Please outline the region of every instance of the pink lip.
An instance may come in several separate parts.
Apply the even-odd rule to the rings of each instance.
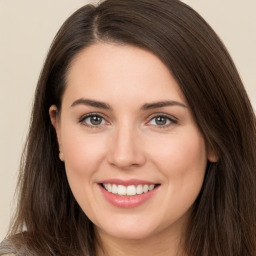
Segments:
[[[100,183],[99,187],[103,195],[108,202],[115,206],[123,208],[133,208],[141,205],[152,197],[157,191],[159,187],[160,186],[158,186],[152,190],[146,193],[143,193],[139,195],[129,196],[122,196],[108,192],[105,188],[104,189]],[[131,180],[129,181],[124,181],[121,183],[116,181],[111,183],[109,179],[108,182],[104,181],[105,184],[119,184],[126,185],[127,183],[128,182],[128,185],[132,184],[135,185],[135,182],[131,183]],[[151,183],[145,182],[147,183],[140,183],[143,181],[141,181],[137,184],[153,184],[155,183]]]
[[[101,181],[98,183],[105,184],[112,184],[128,186],[131,185],[137,185],[141,184],[143,185],[148,184],[146,185],[156,184],[154,183],[149,181],[134,179],[125,180],[117,179],[109,179]]]

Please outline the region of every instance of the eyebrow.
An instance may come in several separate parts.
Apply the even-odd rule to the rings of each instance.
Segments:
[[[152,109],[165,107],[168,106],[178,106],[186,108],[188,107],[184,104],[180,102],[175,101],[171,101],[167,100],[168,101],[161,101],[152,103],[148,103],[144,104],[141,108],[143,110],[148,110]]]
[[[94,107],[108,110],[112,110],[113,109],[109,106],[111,105],[106,104],[106,103],[94,100],[84,99],[85,98],[81,98],[77,100],[72,103],[71,107],[73,107],[79,105],[85,105]]]
[[[166,101],[162,101],[150,103],[145,103],[141,108],[141,110],[145,111],[147,110],[169,106],[178,106],[186,108],[188,107],[186,105],[182,103],[177,101],[172,101],[168,100]],[[79,99],[74,101],[71,106],[72,107],[79,105],[83,105],[90,106],[94,107],[108,110],[112,110],[111,106],[109,104],[99,101],[81,98]]]

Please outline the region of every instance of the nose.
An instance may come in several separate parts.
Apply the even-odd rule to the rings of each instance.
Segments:
[[[145,148],[143,146],[140,133],[134,127],[134,129],[126,125],[121,126],[123,127],[116,128],[111,137],[110,147],[108,153],[108,162],[112,165],[118,168],[123,169],[128,169],[141,166],[146,162]]]

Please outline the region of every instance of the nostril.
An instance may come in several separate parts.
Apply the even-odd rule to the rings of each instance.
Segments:
[[[143,153],[144,152],[126,152],[128,153],[122,152],[114,152],[113,154],[109,153],[108,160],[109,163],[113,166],[115,166],[121,169],[128,169],[137,167],[141,166],[146,162],[146,158]]]

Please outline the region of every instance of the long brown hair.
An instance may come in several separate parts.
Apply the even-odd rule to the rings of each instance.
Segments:
[[[195,203],[186,239],[186,251],[189,256],[256,256],[256,160],[255,156],[256,148],[255,117],[239,75],[227,51],[218,37],[208,24],[192,8],[177,0],[106,0],[97,6],[87,5],[75,12],[63,25],[57,34],[51,47],[42,71],[36,91],[30,129],[21,167],[19,182],[19,197],[17,211],[10,234],[14,243],[19,247],[24,245],[37,255],[95,255],[95,246],[96,240],[92,223],[82,211],[73,196],[68,184],[63,163],[59,160],[57,139],[48,114],[49,107],[54,104],[60,109],[62,96],[66,85],[66,74],[75,56],[84,48],[99,41],[133,45],[151,51],[163,61],[173,74],[187,100],[195,121],[202,133],[208,146],[212,148],[218,156],[218,163],[208,163],[203,187]],[[27,230],[20,235],[13,235],[22,231],[25,225]]]

